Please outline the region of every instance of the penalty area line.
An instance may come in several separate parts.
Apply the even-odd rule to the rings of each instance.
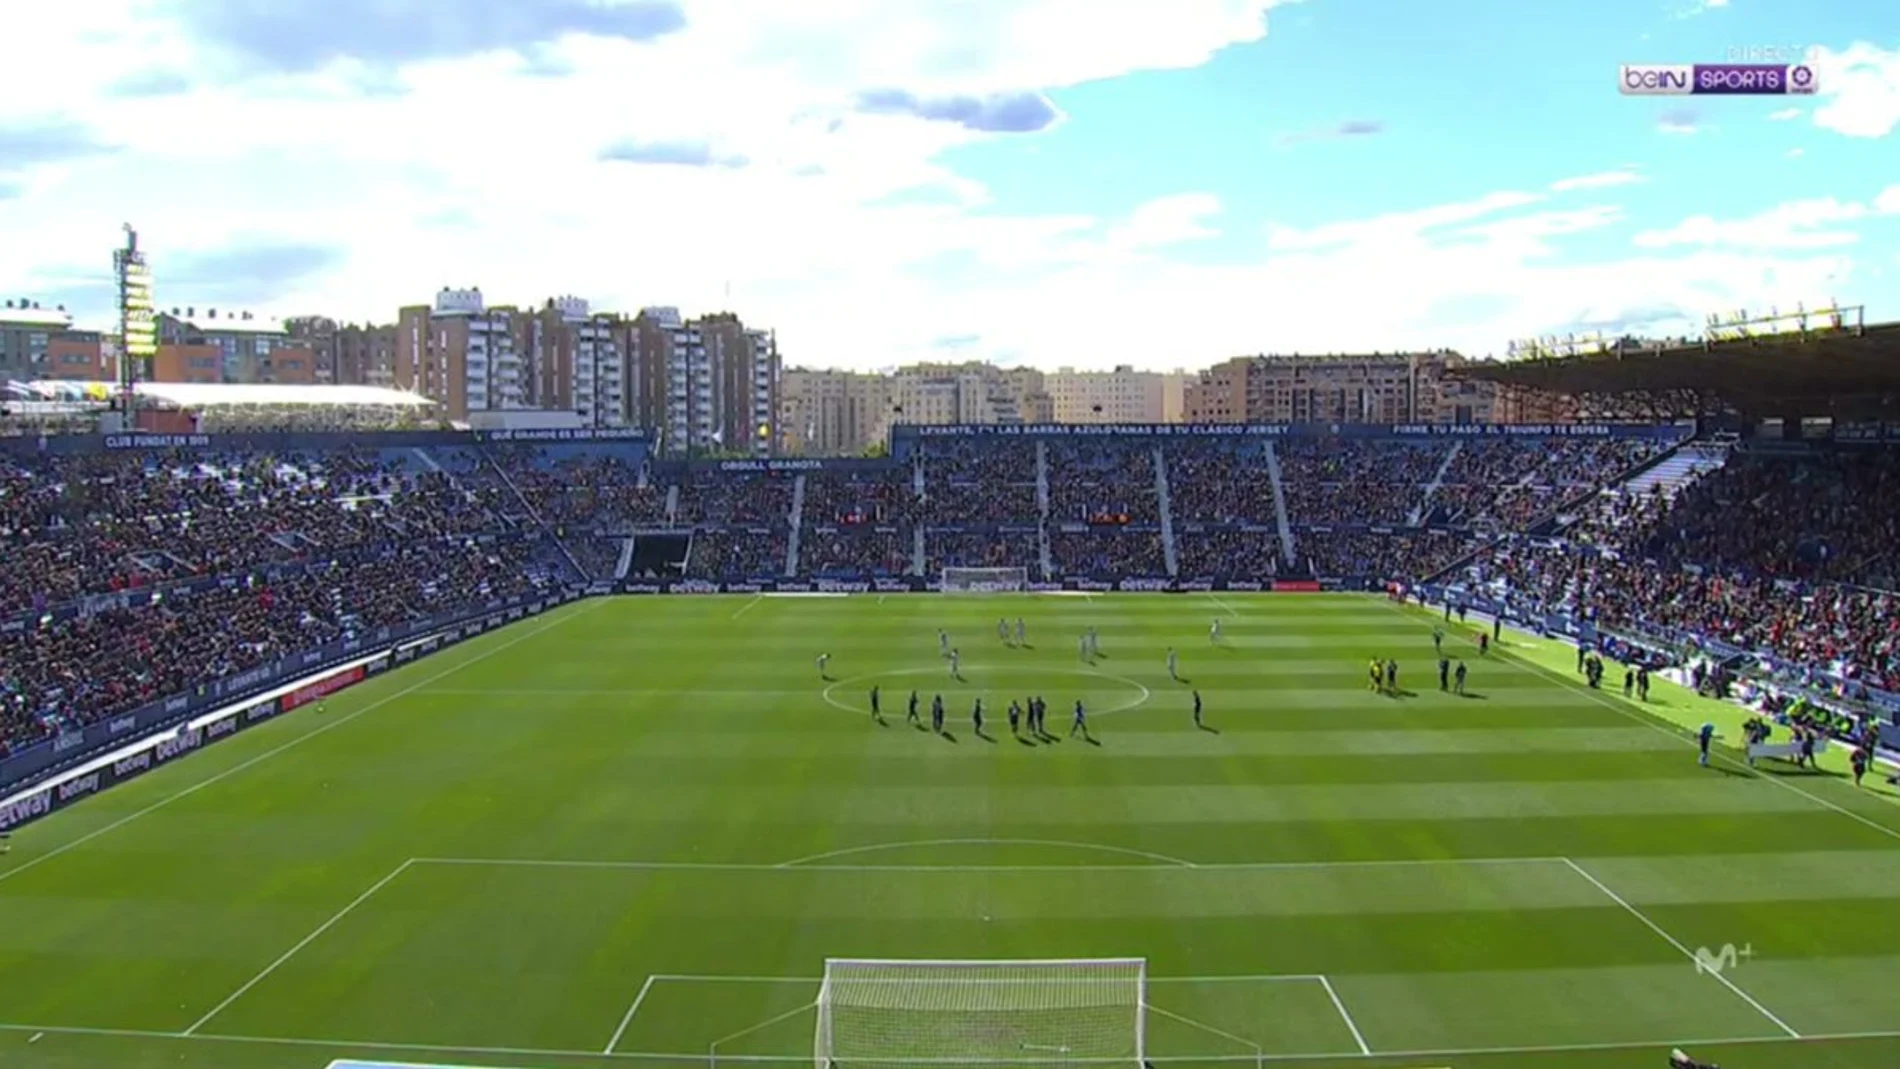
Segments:
[[[609,1055],[613,1054],[632,1022],[656,980],[662,979],[657,975],[649,975],[602,1052]]]

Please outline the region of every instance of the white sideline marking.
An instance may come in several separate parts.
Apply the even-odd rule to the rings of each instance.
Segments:
[[[401,865],[378,881],[337,912],[186,1029],[180,1034],[189,1037],[272,974],[299,952],[308,946],[411,867],[413,861],[404,861]]]
[[[534,867],[643,871],[768,872],[791,873],[828,872],[863,873],[891,872],[900,873],[1067,872],[1150,872],[1181,867],[1154,864],[1048,865],[794,865],[767,863],[564,859],[451,857],[414,857],[410,863],[457,866]],[[1504,865],[1565,864],[1562,857],[1491,857],[1487,858],[1430,858],[1324,861],[1243,862],[1189,864],[1186,869],[1197,873],[1231,871],[1264,871],[1341,868],[1376,868],[1444,865]]]
[[[1197,868],[1193,862],[1168,855],[1117,846],[1054,840],[1000,838],[951,838],[871,844],[839,849],[782,862],[777,868],[790,868],[828,859],[882,851],[919,847],[976,845],[993,846],[1031,846],[1091,850],[1142,858],[1176,867]]]
[[[539,1048],[468,1046],[283,1036],[275,1037],[199,1033],[194,1035],[148,1030],[14,1024],[0,1022],[0,1032],[41,1032],[50,1036],[67,1035],[234,1044],[551,1058],[607,1058],[630,1061],[667,1061],[698,1064],[707,1060],[706,1052],[617,1051],[609,1056],[595,1051]],[[1900,1029],[1804,1035],[1799,1041],[1786,1036],[1706,1037],[1671,1037],[1637,1041],[1381,1051],[1380,1059],[1433,1059],[1525,1054],[1639,1050],[1670,1047],[1765,1046],[1900,1039]],[[1244,1063],[1314,1061],[1340,1055],[1275,1053],[1194,1057],[1186,1060],[1201,1063]],[[812,1065],[812,1055],[721,1055],[720,1060],[751,1063]]]
[[[351,722],[366,714],[427,687],[431,684],[539,635],[606,603],[604,599],[592,599],[586,607],[562,614],[555,619],[396,691],[345,715],[329,720],[321,726],[138,810],[0,873],[2,882],[173,803],[238,774],[299,745]]]
[[[658,976],[650,975],[641,987],[629,1008],[602,1053],[611,1055],[622,1039],[656,980],[662,978]]]
[[[1362,1055],[1369,1056],[1373,1053],[1348,1010],[1326,976],[1320,975],[1318,980],[1335,1008],[1351,1033]]]
[[[1600,880],[1574,861],[1566,857],[1563,863],[1662,938],[1692,962],[1699,960],[1693,952]],[[1721,972],[1713,972],[1714,978],[1794,1039],[1802,1038],[1798,1032],[1737,985]]]
[[[1696,746],[1696,741],[1686,731],[1624,706],[1594,689],[1578,686],[1575,681],[1525,656],[1514,654],[1507,649],[1500,652],[1512,663],[1560,684],[1567,690],[1578,692],[1589,699],[1627,718],[1689,746]],[[1714,754],[1716,761],[1778,787],[1794,792],[1825,808],[1847,817],[1890,838],[1900,840],[1900,830],[1838,805],[1778,776],[1762,773],[1718,751]],[[1417,620],[1412,614],[1381,597],[1377,603],[1410,620]],[[1535,637],[1519,628],[1509,627],[1516,634]]]
[[[1239,618],[1241,614],[1237,609],[1223,599],[1216,595],[1210,593],[1205,595],[1215,604],[1227,612],[1227,614],[1235,618]]]
[[[752,598],[732,614],[731,619],[737,619],[759,603],[763,599],[763,594],[755,594]]]

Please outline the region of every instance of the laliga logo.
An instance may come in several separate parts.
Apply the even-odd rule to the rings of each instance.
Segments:
[[[1804,65],[1790,67],[1788,74],[1788,93],[1793,94],[1812,94],[1816,91],[1815,76],[1812,68]]]
[[[1748,944],[1739,949],[1732,944],[1725,944],[1718,953],[1706,947],[1697,948],[1694,954],[1697,973],[1719,976],[1724,970],[1736,967],[1741,959],[1753,958],[1752,944]]]

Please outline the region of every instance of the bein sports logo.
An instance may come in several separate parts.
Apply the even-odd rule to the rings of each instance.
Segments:
[[[1726,970],[1735,968],[1740,960],[1753,958],[1754,954],[1751,943],[1738,948],[1732,944],[1724,944],[1718,952],[1706,947],[1697,947],[1694,956],[1697,973],[1719,976]]]

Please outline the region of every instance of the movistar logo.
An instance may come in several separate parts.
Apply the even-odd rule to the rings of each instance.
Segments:
[[[1718,952],[1706,947],[1697,948],[1694,954],[1698,974],[1720,975],[1723,971],[1736,967],[1740,959],[1752,958],[1753,954],[1752,943],[1739,948],[1731,944],[1724,944]]]

